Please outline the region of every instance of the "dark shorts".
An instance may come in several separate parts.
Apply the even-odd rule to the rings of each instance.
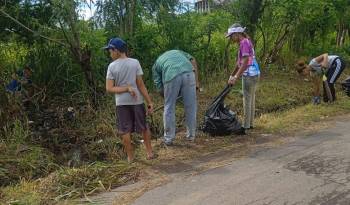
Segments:
[[[137,105],[121,105],[116,107],[116,115],[117,129],[119,134],[133,133],[136,132],[140,133],[148,128],[146,120],[146,113],[145,106],[144,104],[141,104]]]

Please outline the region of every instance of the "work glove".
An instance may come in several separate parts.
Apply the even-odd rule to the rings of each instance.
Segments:
[[[320,96],[314,96],[312,99],[312,103],[315,105],[317,105],[321,103],[321,99]]]

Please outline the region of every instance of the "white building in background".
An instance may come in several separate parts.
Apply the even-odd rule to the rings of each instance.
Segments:
[[[198,12],[202,13],[206,12],[210,12],[210,10],[214,7],[218,5],[220,5],[230,0],[196,0],[195,5],[195,10]]]
[[[209,1],[211,0],[196,0],[195,7],[196,11],[201,13],[206,12],[210,12],[210,3]]]

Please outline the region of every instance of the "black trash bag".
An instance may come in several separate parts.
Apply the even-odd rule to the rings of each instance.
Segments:
[[[345,91],[346,95],[350,97],[350,75],[348,78],[344,80],[341,84],[344,91]]]
[[[224,104],[224,100],[227,95],[230,91],[232,87],[233,86],[226,86],[226,88],[216,97],[207,110],[205,114],[203,126],[202,124],[202,131],[216,136],[233,134],[241,129],[241,124],[237,118],[236,114],[225,105]]]

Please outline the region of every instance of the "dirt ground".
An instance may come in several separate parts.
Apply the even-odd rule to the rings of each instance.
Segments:
[[[231,164],[236,160],[246,157],[253,151],[269,148],[278,147],[284,144],[292,142],[296,139],[295,133],[281,134],[268,134],[264,133],[260,130],[255,130],[244,136],[211,137],[203,134],[198,137],[195,143],[189,143],[179,136],[175,141],[175,145],[171,147],[165,147],[161,145],[160,141],[154,141],[155,152],[159,153],[159,158],[153,161],[140,160],[135,163],[140,167],[141,172],[139,181],[134,184],[131,184],[81,200],[82,204],[114,204],[116,205],[129,204],[148,191],[177,179],[177,177],[190,176],[197,175],[205,171]],[[315,132],[320,129],[328,126],[338,118],[333,118],[320,122],[314,123],[301,133],[306,135]],[[177,135],[181,136],[182,132]]]

